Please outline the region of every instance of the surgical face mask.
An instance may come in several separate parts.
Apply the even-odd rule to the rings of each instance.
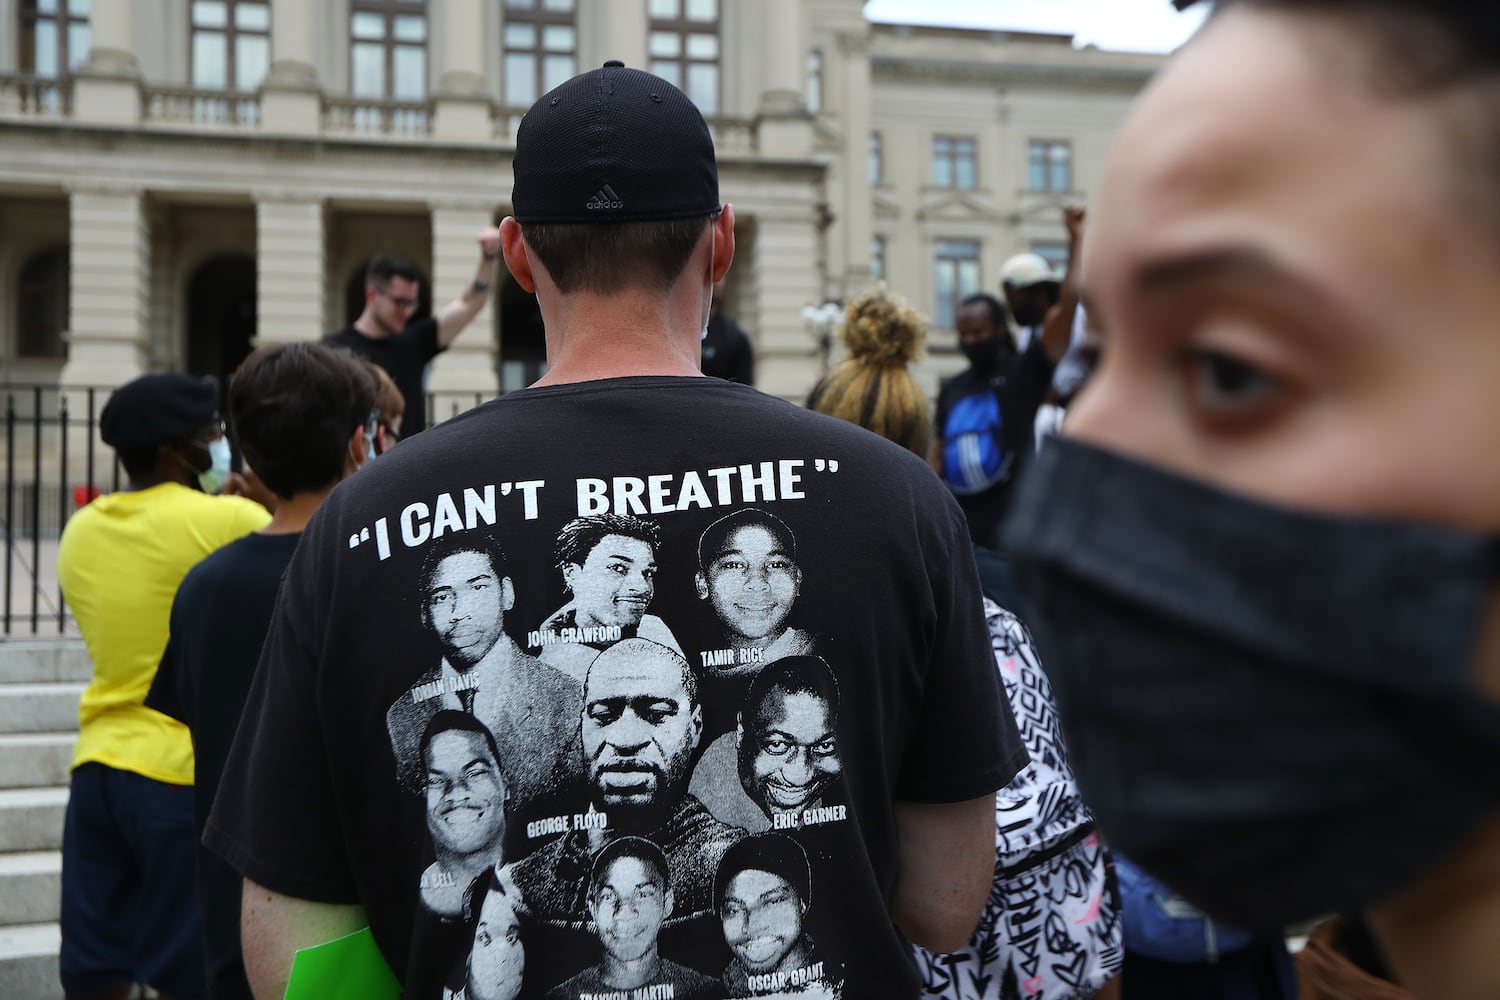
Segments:
[[[365,465],[376,460],[377,454],[373,437],[366,437],[366,446]]]
[[[205,493],[216,494],[220,492],[228,480],[231,469],[231,449],[227,438],[221,436],[207,443],[195,439],[194,443],[205,448],[210,457],[211,464],[209,469],[200,471],[195,470],[200,486]]]
[[[1262,504],[1063,437],[1044,446],[1019,490],[1006,531],[1054,686],[1079,787],[1111,845],[1213,916],[1250,928],[1268,929],[1329,912],[1348,912],[1380,900],[1429,871],[1500,807],[1500,708],[1475,688],[1476,647],[1498,571],[1495,540],[1438,526],[1318,515]]]

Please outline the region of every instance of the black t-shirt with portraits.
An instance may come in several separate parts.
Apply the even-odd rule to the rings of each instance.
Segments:
[[[286,896],[361,905],[408,998],[790,996],[916,997],[918,974],[887,913],[898,875],[893,801],[948,802],[982,797],[1005,785],[1026,759],[996,677],[964,520],[950,493],[916,456],[860,430],[738,385],[698,378],[638,377],[520,390],[447,421],[341,484],[309,525],[287,579],[205,841],[248,877]]]

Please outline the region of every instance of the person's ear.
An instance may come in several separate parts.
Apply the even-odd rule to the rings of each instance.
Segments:
[[[379,293],[378,288],[373,284],[367,284],[365,287],[365,300],[367,304],[373,301]]]
[[[726,203],[717,217],[712,219],[710,224],[717,229],[711,242],[713,249],[713,260],[711,264],[711,272],[714,284],[717,285],[723,281],[732,263],[735,251],[734,212],[732,204]]]
[[[512,610],[515,602],[515,593],[512,581],[510,577],[504,577],[501,582],[501,606],[503,611],[508,612]]]
[[[521,225],[510,215],[501,221],[499,228],[502,254],[509,270],[519,286],[528,293],[535,293],[536,285],[529,248],[525,244]]]
[[[346,443],[346,451],[343,477],[347,477],[367,465],[366,456],[366,442],[363,425],[355,427]]]
[[[697,594],[700,600],[706,600],[709,595],[709,590],[705,576],[702,572],[697,572],[694,577]]]
[[[669,887],[664,894],[663,921],[672,914],[674,900],[672,891]]]

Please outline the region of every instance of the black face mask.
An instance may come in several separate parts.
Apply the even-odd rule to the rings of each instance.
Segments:
[[[997,370],[1008,361],[1013,352],[1007,336],[996,334],[981,340],[961,344],[960,348],[974,370],[982,374]]]
[[[1498,573],[1495,541],[1436,526],[1315,515],[1258,503],[1077,442],[1057,438],[1044,446],[1020,487],[1006,529],[1058,701],[1079,787],[1111,844],[1210,914],[1248,928],[1273,928],[1324,913],[1347,912],[1379,900],[1429,870],[1500,806],[1500,708],[1477,690],[1473,678],[1479,630]]]

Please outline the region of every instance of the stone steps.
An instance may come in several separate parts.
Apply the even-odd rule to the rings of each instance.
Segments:
[[[30,925],[58,921],[60,909],[60,880],[62,861],[60,850],[16,852],[0,854],[0,929],[14,925]]]
[[[0,734],[0,789],[49,786],[67,786],[76,732],[29,732],[23,733]]]
[[[22,1000],[63,1000],[58,972],[61,844],[73,745],[77,735],[79,698],[91,676],[91,665],[82,641],[77,639],[0,639],[0,998]]]
[[[0,995],[18,1000],[63,1000],[64,996],[58,974],[58,956],[60,948],[60,930],[57,922],[0,926]]]

